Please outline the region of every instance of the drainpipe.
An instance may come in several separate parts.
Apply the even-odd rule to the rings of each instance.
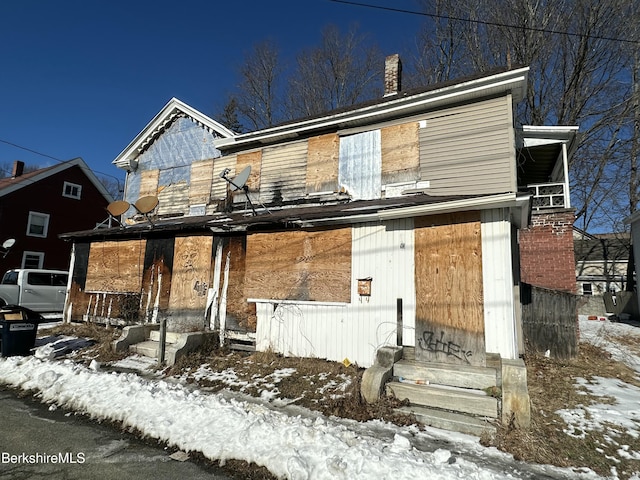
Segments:
[[[568,158],[566,142],[565,144],[563,141],[562,146],[563,167],[564,171],[564,198],[565,208],[571,208],[569,186],[569,179]]]

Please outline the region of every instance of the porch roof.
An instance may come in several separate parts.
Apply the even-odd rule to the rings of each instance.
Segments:
[[[59,236],[65,240],[79,240],[84,239],[153,236],[165,233],[193,232],[225,234],[227,233],[266,230],[272,228],[297,228],[331,224],[342,224],[430,214],[487,208],[516,206],[517,201],[528,200],[528,195],[517,198],[514,194],[488,195],[479,196],[475,195],[433,196],[423,194],[373,200],[364,200],[298,207],[293,207],[267,210],[261,207],[255,214],[250,210],[237,211],[229,213],[223,212],[202,216],[182,216],[144,221],[135,224],[108,228],[103,228],[65,233]]]

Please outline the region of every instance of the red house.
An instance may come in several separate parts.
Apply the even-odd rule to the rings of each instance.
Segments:
[[[24,173],[24,163],[15,160],[11,177],[0,179],[0,275],[5,271],[12,268],[40,268],[69,270],[71,243],[60,239],[59,235],[66,232],[93,228],[107,218],[106,206],[113,200],[109,193],[81,158],[76,158],[69,161],[35,171]],[[1,247],[13,243],[9,249]],[[12,238],[15,242],[6,242]]]

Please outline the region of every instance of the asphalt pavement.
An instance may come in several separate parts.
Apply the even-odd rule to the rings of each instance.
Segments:
[[[199,480],[227,480],[231,478],[215,467],[196,463],[173,451],[163,447],[147,444],[126,432],[122,432],[111,426],[95,423],[84,417],[49,407],[29,397],[19,398],[14,391],[0,389],[0,479],[23,480],[122,480],[132,478],[139,480],[182,479]]]

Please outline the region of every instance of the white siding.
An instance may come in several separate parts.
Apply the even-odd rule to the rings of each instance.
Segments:
[[[484,298],[485,338],[486,353],[499,353],[503,358],[514,359],[518,357],[516,320],[513,290],[513,276],[511,252],[511,228],[508,209],[483,210],[481,220],[483,282]]]
[[[305,196],[306,183],[307,142],[303,141],[274,147],[264,148],[262,152],[262,161],[260,173],[260,200],[265,203],[294,201]]]
[[[414,345],[415,309],[413,220],[407,219],[379,223],[358,225],[353,228],[352,245],[352,299],[350,304],[330,304],[318,302],[257,301],[257,350],[265,350],[269,348],[286,355],[325,358],[336,361],[348,360],[362,367],[372,366],[377,348],[386,345],[395,345],[397,341],[397,299],[401,298],[403,305],[403,344]],[[372,277],[371,297],[361,297],[358,293],[358,279]]]

